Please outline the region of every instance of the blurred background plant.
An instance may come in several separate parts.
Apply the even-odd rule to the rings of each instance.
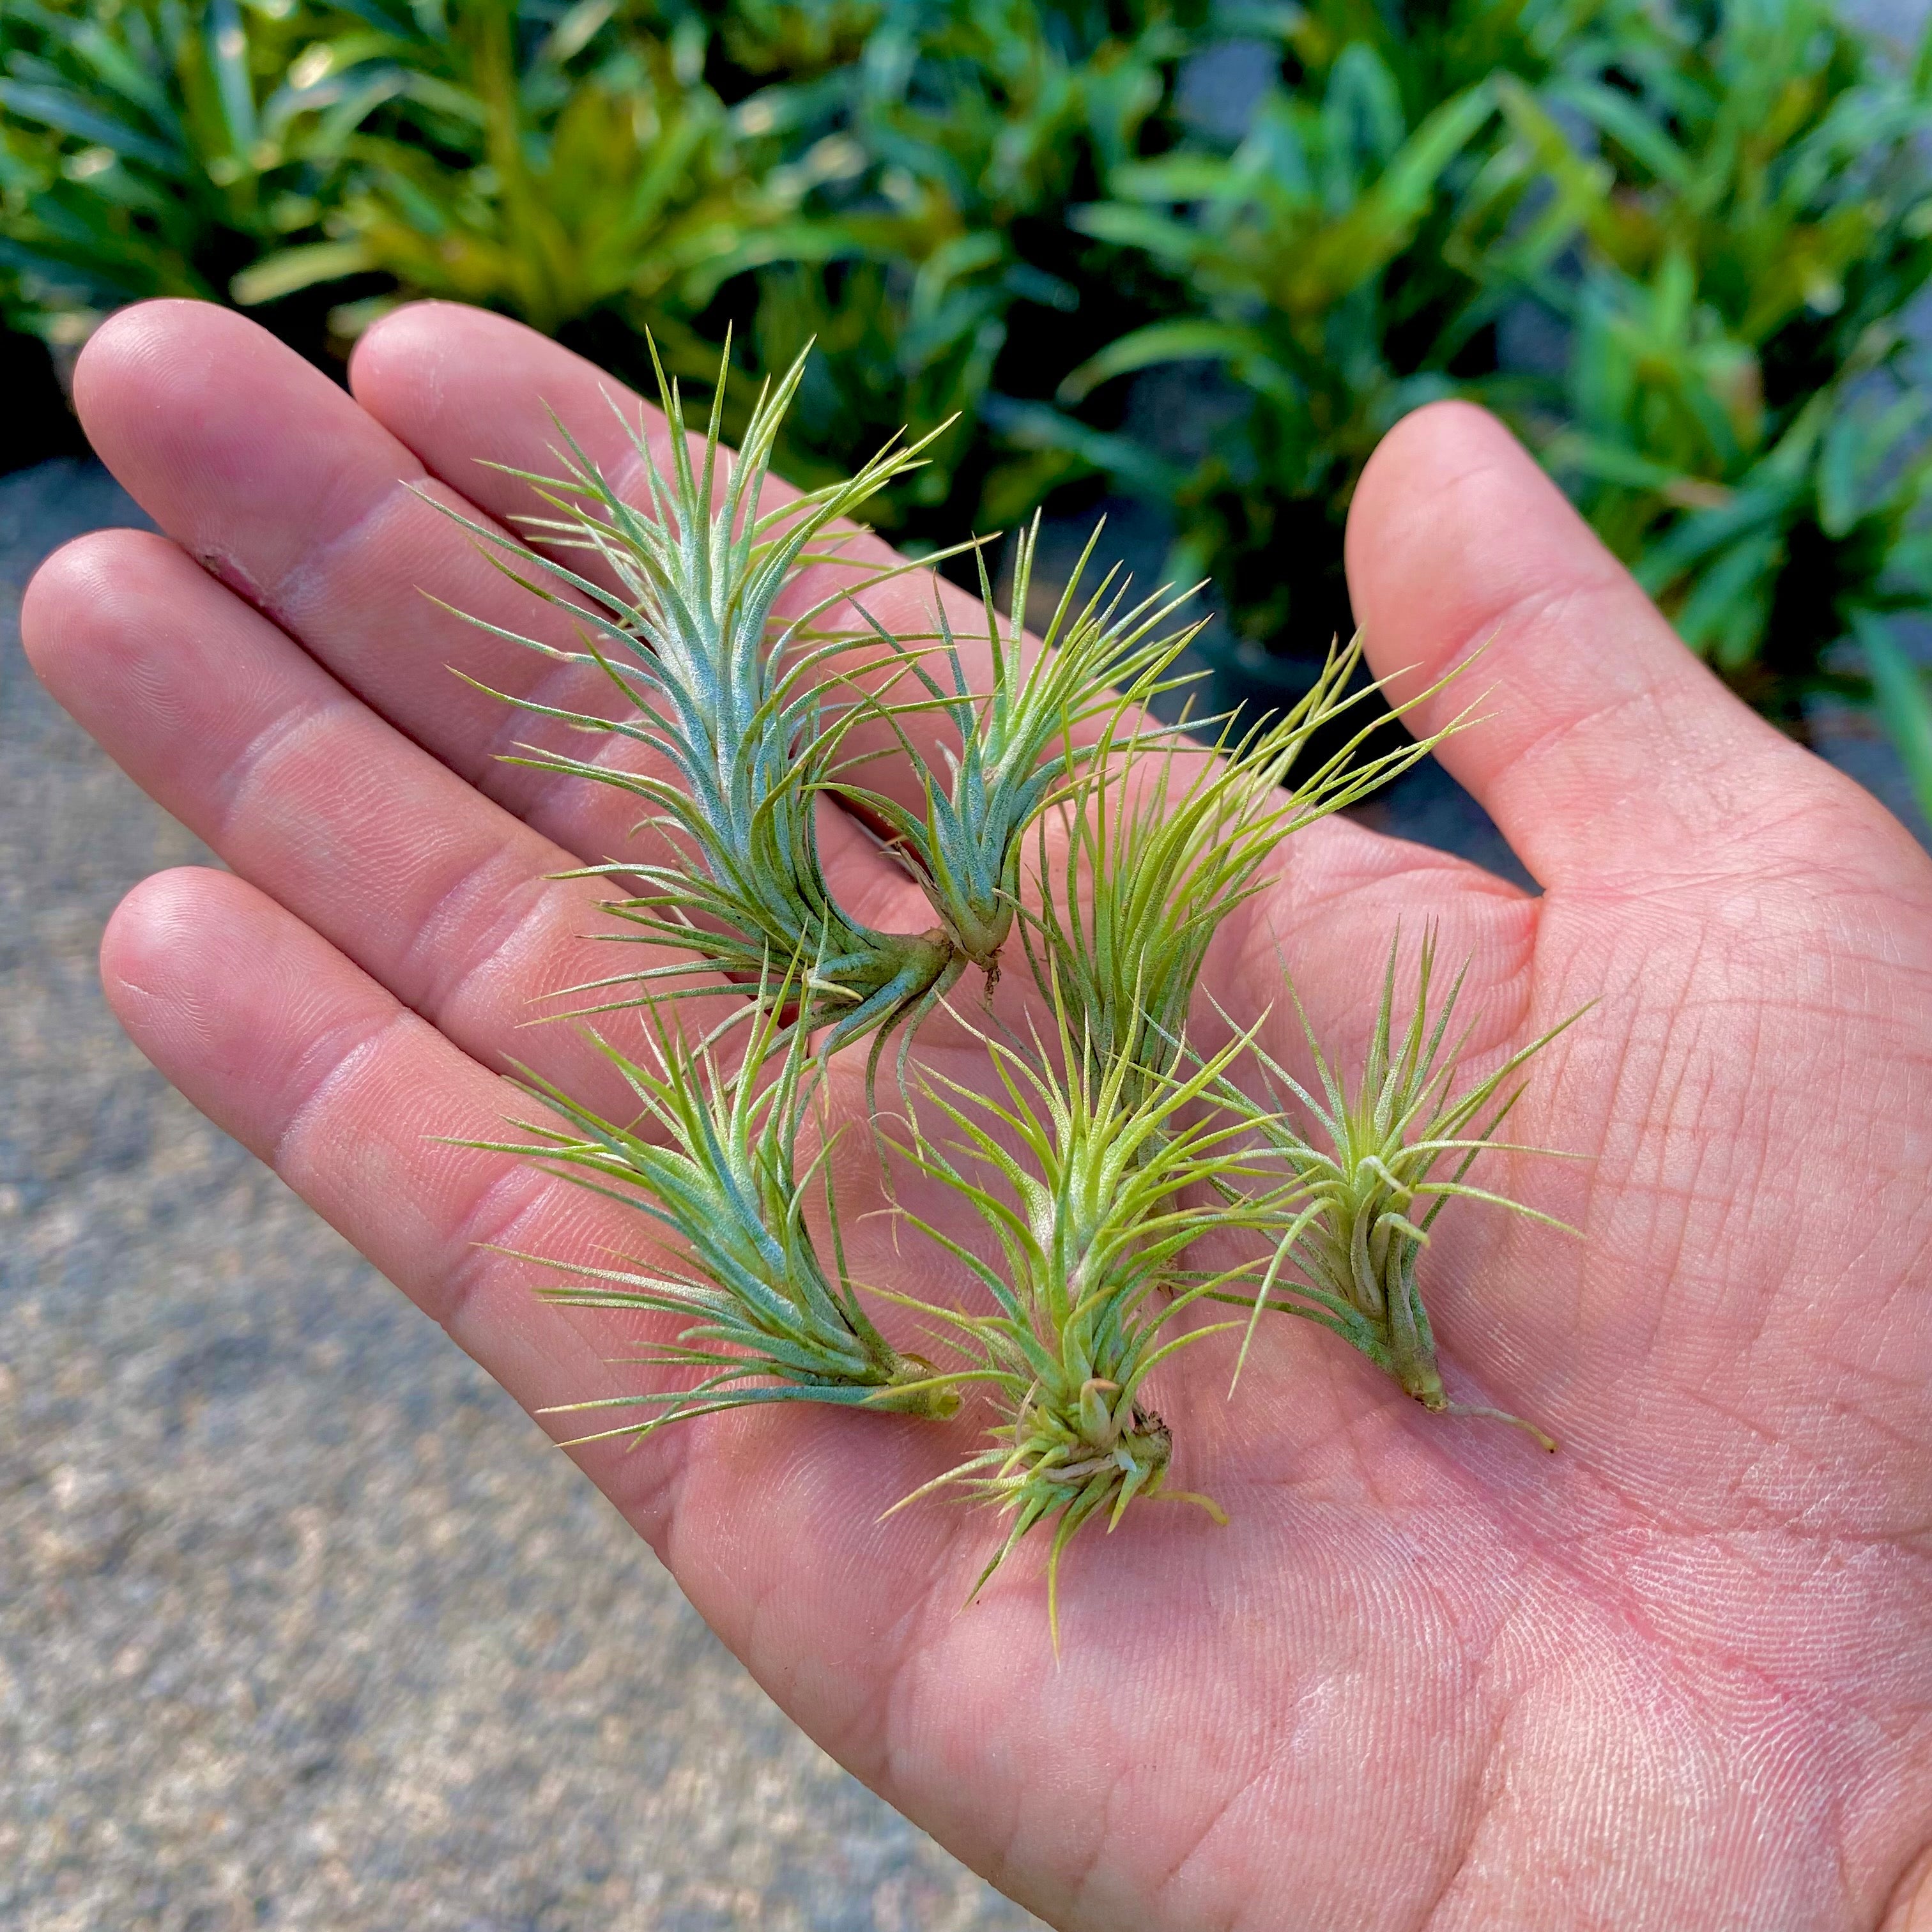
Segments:
[[[0,234],[0,262],[9,272],[8,315],[57,344],[72,345],[113,306],[149,296],[225,296],[232,277],[292,235],[315,230],[340,147],[322,100],[291,71],[309,44],[315,24],[286,0],[274,12],[217,0],[197,10],[139,0],[116,8],[76,8],[8,0],[0,22],[4,35],[4,232]]]
[[[1133,505],[1142,566],[1213,580],[1209,653],[1222,702],[1297,689],[1348,614],[1340,533],[1360,465],[1388,425],[1424,399],[1462,394],[1501,410],[1720,675],[1794,731],[1820,694],[1876,704],[1932,810],[1932,706],[1904,624],[1932,608],[1932,470],[1912,313],[1932,269],[1932,57],[1883,46],[1815,0],[0,0],[0,302],[11,328],[66,356],[116,304],[161,292],[231,299],[328,368],[387,306],[429,294],[502,308],[635,375],[646,328],[693,382],[730,328],[740,363],[770,370],[818,340],[780,463],[802,483],[854,467],[894,429],[956,424],[880,519],[914,548],[1050,510]]]

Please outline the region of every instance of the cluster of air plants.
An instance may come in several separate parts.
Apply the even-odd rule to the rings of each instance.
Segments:
[[[542,555],[472,526],[508,571],[572,616],[580,649],[524,641],[609,683],[615,705],[574,710],[508,699],[542,718],[648,750],[648,767],[530,747],[519,757],[631,795],[652,850],[591,868],[612,885],[610,938],[647,944],[646,960],[559,993],[596,1033],[632,1111],[611,1119],[550,1082],[526,1083],[548,1112],[498,1145],[638,1210],[662,1258],[556,1257],[553,1300],[669,1318],[672,1336],[633,1359],[640,1387],[593,1402],[590,1438],[646,1437],[669,1424],[741,1406],[807,1400],[982,1430],[956,1462],[916,1492],[959,1489],[1004,1515],[986,1575],[1036,1528],[1047,1537],[1051,1605],[1062,1552],[1082,1525],[1156,1498],[1214,1502],[1174,1486],[1174,1426],[1152,1406],[1152,1377],[1178,1353],[1253,1327],[1270,1308],[1308,1317],[1354,1345],[1430,1409],[1448,1409],[1416,1271],[1436,1212],[1455,1196],[1498,1200],[1465,1178],[1510,1112],[1526,1051],[1459,1095],[1453,993],[1432,1016],[1426,944],[1405,1027],[1392,948],[1377,1031],[1352,1094],[1317,1052],[1320,1102],[1258,1049],[1258,1022],[1208,1048],[1196,986],[1216,928],[1259,888],[1281,841],[1424,754],[1414,743],[1378,755],[1352,742],[1305,770],[1313,734],[1360,703],[1343,652],[1299,706],[1208,749],[1148,715],[1191,634],[1164,596],[1136,601],[1115,575],[1066,589],[1039,640],[994,609],[970,650],[943,616],[914,636],[878,622],[868,600],[906,566],[866,567],[850,555],[852,513],[919,459],[919,446],[890,445],[854,476],[795,497],[766,488],[783,418],[803,377],[797,364],[760,394],[735,458],[720,447],[722,382],[702,436],[688,434],[676,384],[659,374],[670,439],[665,463],[634,424],[646,501],[627,503],[565,434],[555,475],[527,476],[548,508],[524,526]],[[862,1076],[878,1156],[905,1188],[891,1211],[961,1271],[956,1300],[867,1285],[849,1270],[826,1102],[833,1082]],[[820,861],[816,814],[832,800],[874,826],[926,898],[930,920],[915,932],[875,930],[842,904]],[[910,788],[873,782],[881,755],[910,766]],[[608,1030],[641,1018],[639,1050],[620,1051]],[[920,1041],[936,1025],[949,1050],[929,1061]]]

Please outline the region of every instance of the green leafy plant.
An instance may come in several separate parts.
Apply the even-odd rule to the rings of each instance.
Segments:
[[[100,316],[120,303],[155,295],[222,298],[235,272],[292,238],[316,236],[359,102],[341,86],[304,86],[296,63],[346,26],[290,1],[274,7],[219,0],[190,9],[142,0],[87,8],[8,0],[0,5],[0,166],[4,166],[0,260],[14,278],[10,320],[60,343],[78,342]]]
[[[1176,277],[1175,314],[1112,343],[1061,386],[1066,406],[1140,368],[1175,360],[1219,367],[1223,427],[1201,454],[1165,452],[1035,410],[1024,427],[1172,506],[1184,567],[1214,576],[1238,641],[1307,652],[1348,621],[1340,567],[1341,522],[1361,463],[1394,416],[1433,394],[1471,394],[1508,414],[1697,649],[1754,704],[1797,729],[1812,692],[1868,695],[1876,664],[1863,646],[1900,614],[1927,610],[1924,444],[1905,311],[1930,273],[1926,63],[1898,70],[1820,0],[1716,1],[1667,10],[1455,8],[1402,23],[1351,8],[1309,9],[1281,30],[1285,75],[1232,155],[1200,142],[1114,171],[1110,197],[1071,219]],[[1561,371],[1508,366],[1508,342],[1538,310]],[[1924,684],[1891,677],[1902,751],[1925,713]]]
[[[1479,317],[1480,281],[1456,276],[1453,294],[1426,296],[1390,274],[1439,197],[1446,173],[1494,114],[1489,90],[1482,85],[1450,98],[1409,130],[1393,77],[1366,46],[1352,46],[1338,61],[1319,100],[1276,89],[1260,104],[1250,131],[1232,156],[1185,153],[1118,168],[1108,179],[1113,199],[1075,211],[1074,221],[1096,238],[1143,253],[1198,296],[1206,312],[1158,322],[1116,340],[1060,384],[1060,400],[1077,404],[1099,385],[1149,366],[1179,361],[1219,364],[1250,402],[1235,433],[1174,484],[1183,565],[1227,584],[1237,632],[1264,640],[1289,625],[1292,599],[1335,594],[1332,569],[1305,584],[1275,572],[1264,583],[1235,562],[1278,541],[1278,520],[1308,506],[1339,532],[1350,490],[1370,451],[1401,413],[1449,390],[1449,365]],[[1397,359],[1390,352],[1406,311],[1433,309],[1432,337]],[[1330,635],[1342,626],[1317,602],[1309,637]]]
[[[1563,247],[1569,229],[1538,208],[1536,170],[1502,141],[1495,98],[1498,75],[1544,76],[1558,56],[1574,56],[1608,10],[1600,5],[1514,5],[1471,2],[1402,13],[1342,3],[1283,10],[1228,8],[1220,31],[1246,34],[1243,65],[1268,76],[1231,148],[1219,130],[1196,129],[1156,158],[1122,158],[1104,173],[1106,196],[1069,211],[1072,226],[1104,244],[1113,273],[1152,272],[1156,320],[1118,336],[1061,380],[1055,410],[1028,410],[1010,424],[1024,439],[1107,472],[1115,487],[1168,507],[1176,533],[1170,568],[1210,576],[1241,659],[1269,650],[1319,657],[1330,638],[1350,628],[1340,553],[1346,505],[1366,455],[1396,417],[1494,368],[1496,324],[1523,278]],[[1120,431],[1096,433],[1090,398],[1105,406],[1139,372],[1171,365],[1192,372],[1191,418],[1212,425],[1192,438],[1151,437],[1130,419]]]
[[[1282,10],[1240,0],[0,0],[0,298],[13,325],[72,344],[112,305],[150,292],[227,294],[325,361],[392,302],[427,293],[488,304],[557,334],[622,374],[649,380],[646,329],[676,374],[705,383],[728,334],[742,366],[776,376],[818,343],[773,454],[778,471],[811,488],[851,475],[902,425],[924,448],[868,511],[910,551],[1123,494],[1150,506],[1171,534],[1171,574],[1212,580],[1214,617],[1196,645],[1221,671],[1220,694],[1274,706],[1306,687],[1330,640],[1351,630],[1340,534],[1362,464],[1395,418],[1430,398],[1465,394],[1501,410],[1701,653],[1750,702],[1800,734],[1816,695],[1876,704],[1930,805],[1922,756],[1929,704],[1910,624],[1932,608],[1920,352],[1905,319],[1932,273],[1932,58],[1901,65],[1820,0],[1449,0],[1425,9],[1322,0]],[[1205,106],[1213,74],[1255,84]]]
[[[1867,649],[1899,613],[1928,609],[1925,423],[1904,310],[1932,278],[1932,184],[1923,157],[1932,124],[1932,68],[1900,72],[1876,58],[1820,0],[1689,10],[1682,28],[1620,43],[1598,72],[1568,76],[1540,104],[1517,92],[1506,98],[1511,120],[1557,182],[1584,250],[1580,276],[1534,278],[1535,297],[1570,328],[1574,344],[1562,395],[1527,412],[1525,424],[1592,522],[1660,601],[1687,640],[1759,707],[1796,727],[1812,692],[1868,694],[1880,662]],[[1925,704],[1922,686],[1907,680],[1903,703],[1880,706],[1904,750]],[[1576,129],[1587,129],[1602,158],[1577,151]]]
[[[755,77],[815,76],[846,66],[861,55],[886,10],[880,0],[732,0],[732,4],[703,9],[704,16],[714,26],[726,58],[739,70]]]
[[[812,178],[809,166],[759,173],[740,128],[702,80],[703,41],[691,32],[613,32],[610,0],[581,0],[548,21],[502,0],[466,0],[424,28],[411,22],[358,45],[365,68],[389,77],[385,101],[346,146],[347,172],[328,242],[268,255],[236,278],[235,297],[247,305],[356,272],[380,274],[394,292],[343,318],[350,332],[391,302],[429,295],[500,308],[552,334],[605,324],[638,338],[650,326],[688,363],[706,364],[688,328],[723,281],[760,262],[814,249],[813,231],[794,218]]]
[[[1124,290],[1070,249],[1063,212],[1110,166],[1134,153],[1159,119],[1187,38],[1162,16],[1092,22],[1023,0],[988,8],[943,2],[888,12],[860,59],[811,91],[851,170],[816,190],[810,202],[828,264],[771,269],[759,277],[754,340],[763,368],[784,367],[810,340],[822,346],[784,454],[800,476],[851,468],[882,435],[906,424],[916,434],[948,425],[929,447],[927,467],[878,511],[880,523],[917,538],[952,534],[980,515],[1022,520],[1075,466],[1054,451],[1005,449],[987,432],[1016,394],[1043,398],[1119,316]]]

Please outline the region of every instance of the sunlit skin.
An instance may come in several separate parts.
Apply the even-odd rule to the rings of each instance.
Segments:
[[[1381,1932],[1809,1932],[1932,1924],[1932,864],[1869,796],[1747,712],[1696,663],[1501,427],[1472,408],[1437,405],[1392,431],[1363,479],[1348,534],[1351,590],[1377,668],[1413,688],[1488,644],[1470,677],[1484,718],[1442,751],[1544,888],[1533,898],[1458,862],[1336,820],[1296,835],[1276,882],[1219,936],[1207,984],[1239,1024],[1271,1007],[1270,1051],[1298,1065],[1281,958],[1330,1055],[1359,1062],[1393,926],[1438,921],[1444,959],[1470,956],[1475,1069],[1596,1001],[1539,1059],[1514,1136],[1588,1156],[1567,1164],[1486,1156],[1484,1183],[1582,1228],[1582,1240],[1465,1201],[1445,1211],[1423,1266],[1449,1394],[1536,1418],[1563,1442],[1552,1458],[1515,1430],[1428,1414],[1332,1336],[1268,1316],[1229,1406],[1232,1339],[1186,1352],[1156,1389],[1180,1486],[1212,1494],[1232,1520],[1156,1502],[1070,1549],[1060,1576],[1061,1661],[1047,1642],[1041,1564],[1023,1549],[963,1612],[999,1528],[967,1507],[886,1508],[980,1442],[970,1426],[794,1408],[712,1418],[578,1458],[776,1700],[831,1752],[975,1868],[1058,1927]],[[136,1042],[194,1102],[256,1150],[530,1409],[620,1390],[608,1315],[539,1302],[530,1268],[481,1244],[558,1253],[643,1239],[598,1204],[508,1160],[431,1138],[496,1136],[511,1056],[595,1098],[593,1056],[564,1029],[526,1027],[532,995],[609,970],[590,885],[545,876],[621,847],[630,814],[614,792],[494,761],[528,727],[448,672],[560,702],[578,676],[464,626],[422,594],[530,629],[546,618],[405,484],[502,517],[526,506],[479,458],[542,468],[553,405],[614,465],[621,449],[592,368],[508,321],[445,307],[404,310],[363,341],[350,398],[232,314],[166,303],[115,318],[81,359],[76,399],[94,446],[167,535],[96,534],[51,559],[28,592],[23,635],[40,675],[116,758],[232,868],[164,873],[129,896],[104,941],[107,996]],[[922,930],[924,902],[856,825],[832,817],[824,847],[834,886],[854,913],[888,929]],[[881,1216],[861,1136],[839,1158],[857,1276],[922,1291],[931,1264]],[[878,599],[886,620],[923,628],[924,586],[912,578]]]

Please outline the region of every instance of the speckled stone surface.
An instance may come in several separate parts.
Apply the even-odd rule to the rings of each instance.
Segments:
[[[172,1094],[119,1034],[100,998],[93,958],[100,928],[119,893],[148,871],[206,855],[140,796],[40,693],[16,650],[17,592],[38,556],[81,529],[131,520],[131,507],[98,468],[69,461],[0,482],[0,1925],[10,1932],[229,1932],[260,1926],[348,1932],[1014,1932],[1034,1924],[832,1764],[781,1717],[692,1612],[652,1556],[506,1398],[273,1178]]]

